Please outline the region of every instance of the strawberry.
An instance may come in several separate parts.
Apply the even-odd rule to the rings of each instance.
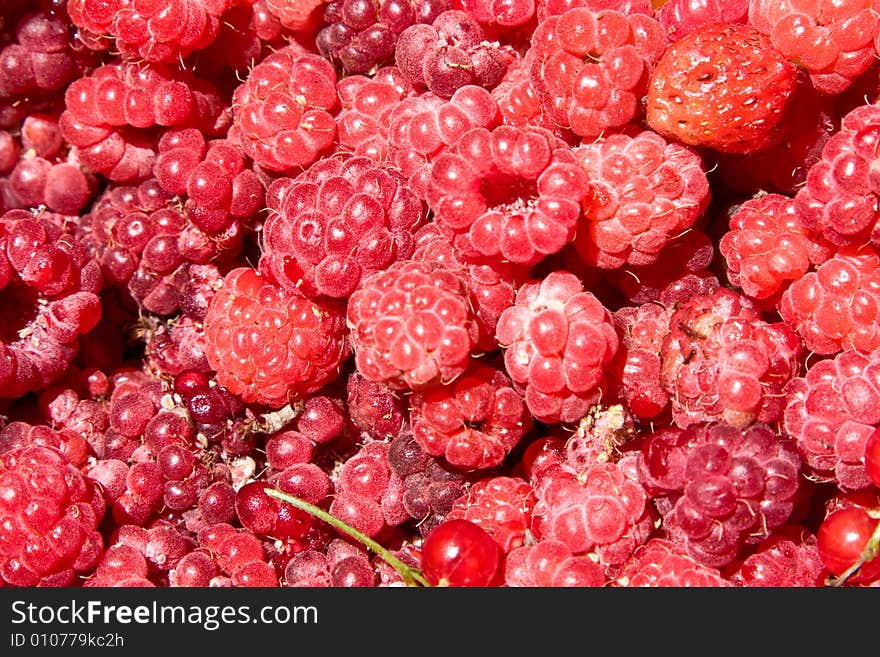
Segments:
[[[769,148],[780,139],[782,122],[791,104],[790,100],[797,85],[797,67],[774,49],[768,37],[745,24],[712,23],[695,30],[668,47],[653,70],[648,87],[646,117],[651,128],[667,137],[689,145],[709,147],[721,152],[748,153]]]

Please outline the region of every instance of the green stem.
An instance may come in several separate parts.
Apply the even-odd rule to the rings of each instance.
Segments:
[[[269,496],[285,502],[322,520],[342,532],[354,538],[373,551],[400,574],[407,586],[413,587],[418,586],[429,587],[430,585],[419,570],[408,565],[396,557],[388,550],[358,530],[322,509],[301,499],[278,490],[265,487],[264,492]]]

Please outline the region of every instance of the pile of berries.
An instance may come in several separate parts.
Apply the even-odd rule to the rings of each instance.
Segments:
[[[871,1],[682,0],[5,0],[0,27],[0,586],[277,587],[491,586],[496,587],[880,587],[880,176],[880,5]]]

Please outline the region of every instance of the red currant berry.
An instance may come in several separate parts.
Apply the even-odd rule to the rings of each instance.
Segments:
[[[464,519],[455,519],[441,523],[428,534],[422,546],[421,564],[424,575],[432,586],[478,587],[490,586],[496,576],[500,561],[500,549],[494,539],[478,525]]]
[[[820,556],[827,569],[838,578],[846,573],[861,561],[861,565],[846,581],[855,584],[864,584],[880,579],[880,561],[877,557],[880,520],[873,518],[864,508],[852,506],[838,509],[829,514],[820,526],[817,535],[817,544]]]

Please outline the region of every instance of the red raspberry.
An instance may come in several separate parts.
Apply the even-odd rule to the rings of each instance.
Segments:
[[[528,272],[526,268],[509,263],[490,261],[476,263],[467,261],[455,247],[439,225],[432,221],[421,227],[416,233],[416,249],[412,257],[413,261],[438,262],[459,273],[465,278],[471,302],[474,309],[480,332],[477,348],[484,352],[495,351],[498,347],[495,331],[497,321],[502,312],[514,303],[516,288],[528,278]]]
[[[564,542],[548,539],[529,545],[524,545],[513,550],[505,560],[505,584],[509,587],[597,587],[606,585],[606,577],[603,567],[589,556],[573,554]]]
[[[387,120],[389,158],[408,177],[411,187],[423,198],[427,198],[430,180],[431,164],[466,132],[473,128],[493,129],[499,122],[498,108],[492,96],[486,89],[473,85],[466,85],[456,90],[448,100],[429,92],[416,96],[409,96],[393,107]]]
[[[506,34],[521,26],[528,28],[529,23],[534,16],[536,0],[516,0],[512,2],[498,3],[491,0],[453,0],[453,8],[465,11],[489,31],[494,30]]]
[[[753,0],[749,3],[748,20],[751,25],[770,37],[775,49],[807,71],[814,87],[825,94],[838,94],[848,88],[856,77],[868,69],[876,57],[875,39],[880,31],[880,18],[872,4],[863,0],[844,0],[827,7],[818,3],[805,3],[794,0]]]
[[[741,429],[755,421],[771,423],[781,419],[785,401],[782,391],[787,382],[797,373],[803,344],[791,327],[783,322],[767,322],[761,319],[760,310],[751,300],[727,288],[718,288],[710,294],[698,295],[681,305],[669,319],[670,332],[664,339],[661,381],[670,398],[674,423],[681,427],[709,420],[722,420]]]
[[[880,137],[880,104],[864,104],[848,112],[841,120],[840,128],[824,145],[820,160],[811,166],[807,174],[805,185],[799,189],[795,198],[797,211],[803,224],[808,228],[819,232],[832,243],[841,246],[860,246],[867,243],[880,244],[880,226],[877,207],[880,189],[871,168],[876,158],[877,142]]]
[[[553,121],[582,137],[596,137],[608,131],[616,131],[642,116],[641,99],[646,93],[650,73],[668,44],[662,27],[652,16],[641,13],[625,14],[612,9],[593,10],[587,7],[574,7],[559,15],[548,16],[539,23],[532,37],[531,47],[535,54],[530,73],[530,77]]]
[[[464,473],[448,464],[444,460],[432,457],[422,449],[407,428],[389,441],[388,450],[388,465],[396,476],[403,480],[404,488],[402,499],[403,506],[412,519],[416,520],[419,534],[424,537],[443,521],[454,505],[466,492],[466,483]]]
[[[599,405],[593,407],[587,416],[582,419],[575,430],[567,438],[565,444],[565,464],[577,473],[583,473],[597,463],[615,462],[620,458],[623,446],[636,435],[636,430],[633,418],[624,406],[619,403],[607,407]]]
[[[538,19],[543,20],[549,16],[561,15],[571,8],[583,7],[596,11],[607,9],[612,9],[627,15],[640,14],[651,16],[655,14],[654,5],[662,4],[662,0],[614,0],[536,0],[537,9],[536,10]]]
[[[477,343],[479,331],[464,281],[457,273],[436,262],[398,261],[366,278],[350,297],[347,306],[347,319],[357,370],[368,379],[385,383],[396,389],[414,389],[440,382],[449,382],[461,375],[468,368],[471,353]]]
[[[508,67],[504,77],[491,91],[502,117],[503,124],[519,127],[530,125],[544,128],[552,131],[560,137],[571,143],[576,143],[577,139],[570,131],[554,124],[542,102],[540,94],[530,79],[530,70],[536,53],[530,47],[522,57],[513,61]]]
[[[469,370],[450,383],[414,393],[410,398],[410,421],[415,440],[431,456],[444,456],[449,463],[463,469],[482,469],[498,466],[516,446],[524,434],[532,428],[532,420],[521,397],[503,371],[482,363],[474,363]]]
[[[256,270],[242,267],[232,270],[225,276],[223,286],[212,299],[204,321],[208,362],[217,372],[217,382],[248,403],[259,403],[277,408],[317,390],[338,376],[341,365],[349,354],[343,310],[336,303],[312,301],[301,294],[288,292],[267,282]]]
[[[717,248],[726,261],[728,281],[754,299],[777,299],[791,282],[801,279],[811,267],[822,263],[833,254],[833,249],[828,243],[803,226],[796,211],[794,199],[775,193],[760,193],[739,205],[730,217],[729,229],[721,237]]]
[[[384,383],[372,381],[355,370],[348,375],[346,386],[347,392],[347,408],[350,418],[358,428],[377,440],[386,439],[400,434],[408,418],[406,402]]]
[[[389,443],[382,441],[369,441],[340,465],[335,478],[335,491],[329,512],[372,538],[387,528],[399,525],[410,518],[403,502],[405,485],[402,477],[392,470],[389,463]]]
[[[400,172],[392,167],[376,164],[367,157],[334,156],[320,160],[295,178],[276,178],[269,188],[269,213],[263,225],[260,269],[288,290],[300,289],[309,296],[322,295],[338,298],[348,297],[370,273],[385,269],[393,262],[410,258],[415,247],[414,232],[425,221],[426,211],[424,204],[409,187]]]
[[[235,89],[232,100],[233,124],[229,131],[229,139],[241,145],[245,152],[258,165],[275,172],[292,173],[313,163],[321,153],[332,146],[336,132],[335,123],[331,113],[338,104],[336,89],[337,77],[332,65],[320,55],[305,52],[300,45],[291,45],[276,51],[265,58],[252,69],[247,80]]]
[[[720,421],[695,425],[685,430],[674,428],[659,430],[647,438],[638,456],[638,478],[658,504],[662,514],[665,536],[683,546],[693,558],[707,565],[720,568],[731,564],[744,550],[744,546],[755,545],[769,536],[774,529],[787,522],[792,513],[801,485],[800,479],[801,461],[793,440],[758,422],[741,430]]]
[[[149,62],[176,62],[187,57],[193,52],[207,47],[218,35],[220,16],[230,8],[231,0],[179,0],[171,3],[153,2],[139,2],[135,0],[108,0],[100,3],[95,0],[71,0],[68,4],[68,12],[72,21],[76,26],[89,33],[87,37],[89,43],[97,43],[109,36],[115,38],[115,47],[127,58]]]
[[[527,533],[531,525],[532,513],[536,501],[532,487],[528,482],[518,477],[498,476],[481,479],[473,483],[468,489],[455,503],[447,515],[446,520],[458,518],[468,520],[480,526],[495,539],[504,553],[508,554],[525,544]]]
[[[832,355],[847,349],[857,349],[867,353],[880,346],[880,327],[877,322],[880,311],[880,256],[873,249],[868,248],[853,252],[841,252],[828,259],[814,271],[809,272],[791,284],[781,296],[778,307],[779,315],[798,332],[808,350],[823,355]]]
[[[816,536],[800,526],[793,525],[781,527],[756,548],[754,552],[750,555],[728,575],[728,579],[735,584],[744,587],[817,587],[824,586],[827,573],[818,551]]]
[[[722,152],[753,152],[768,148],[777,142],[797,83],[797,68],[774,49],[769,37],[744,24],[713,23],[700,28],[675,42],[666,49],[653,71],[648,86],[646,116],[649,126],[661,134],[689,145],[709,147]]]
[[[390,114],[403,100],[412,95],[412,85],[395,66],[385,66],[370,75],[351,75],[338,80],[337,91],[341,108],[335,117],[338,145],[342,151],[369,157],[375,162],[385,162],[390,158],[389,135],[391,119]]]
[[[694,295],[707,292],[720,284],[711,268],[716,254],[716,242],[702,230],[694,227],[686,231],[668,243],[660,253],[656,261],[649,265],[639,266],[625,266],[619,269],[602,270],[603,278],[623,295],[623,304],[641,304],[658,301],[665,306],[685,300]]]
[[[666,31],[670,41],[676,41],[696,30],[713,23],[721,23],[734,24],[747,22],[750,0],[697,0],[669,0],[661,2],[656,14],[657,19]]]
[[[206,142],[201,132],[193,128],[167,131],[159,141],[157,157],[153,169],[154,176],[163,188],[173,194],[186,195],[185,207],[188,216],[200,232],[219,237],[224,233],[236,232],[235,222],[245,225],[264,207],[265,197],[264,183],[252,169],[252,164],[238,147],[225,139],[217,139]]]
[[[528,409],[537,420],[548,423],[577,422],[600,397],[607,367],[618,349],[618,338],[612,324],[611,314],[591,292],[584,290],[582,282],[572,273],[556,270],[540,280],[536,279],[522,285],[517,292],[515,304],[504,311],[499,318],[496,333],[499,343],[503,348],[506,371],[513,381],[523,388]]]
[[[658,417],[669,405],[669,395],[661,380],[663,344],[670,330],[669,321],[676,309],[658,304],[650,302],[636,306],[627,306],[619,309],[613,313],[613,320],[620,336],[620,348],[616,356],[614,370],[619,387],[618,393],[625,402],[628,409],[636,416],[643,419]]]
[[[292,31],[307,31],[316,27],[320,24],[323,7],[329,0],[265,0],[265,9],[279,20],[285,29]]]
[[[622,568],[613,585],[627,587],[727,587],[732,585],[716,568],[703,565],[688,555],[683,548],[664,538],[652,538],[643,546],[637,549],[630,561]]]
[[[710,197],[709,184],[703,169],[703,159],[692,149],[677,143],[670,143],[653,131],[642,131],[633,136],[617,134],[582,145],[575,150],[581,166],[586,172],[593,195],[584,201],[584,213],[575,242],[578,252],[587,264],[606,269],[615,269],[627,264],[643,266],[654,263],[665,246],[674,238],[691,227],[708,207]]]
[[[600,463],[590,467],[580,475],[562,469],[542,474],[535,486],[537,501],[533,511],[532,532],[538,540],[558,540],[565,544],[574,554],[595,553],[600,564],[613,568],[624,564],[636,548],[645,542],[653,531],[655,518],[646,493],[641,484],[615,463]]]
[[[104,540],[97,528],[105,513],[104,499],[97,484],[85,478],[79,470],[71,464],[65,455],[52,448],[35,445],[11,449],[0,456],[0,536],[0,577],[6,585],[23,587],[44,586],[74,586],[77,575],[87,573],[94,567],[103,552]]]
[[[804,376],[793,379],[784,390],[787,399],[783,420],[785,431],[795,439],[805,463],[817,480],[831,480],[840,488],[847,491],[863,489],[872,485],[865,466],[866,445],[880,419],[880,388],[877,384],[877,374],[880,370],[880,351],[865,353],[853,350],[844,350],[831,359],[821,360],[811,366]]]
[[[322,24],[315,37],[316,48],[320,54],[346,74],[369,74],[376,69],[393,61],[397,45],[403,32],[415,23],[429,23],[441,12],[450,8],[451,0],[378,0],[367,2],[356,0],[330,0],[323,11]],[[304,3],[287,1],[291,4],[302,4],[313,7],[314,0],[308,0]],[[271,0],[277,4],[280,0]]]
[[[529,266],[558,251],[574,238],[581,211],[581,201],[589,190],[586,175],[577,165],[573,152],[562,142],[541,128],[500,126],[491,130],[476,128],[467,131],[432,164],[427,200],[439,225],[455,235],[455,243],[465,257],[502,259]]]
[[[94,329],[100,320],[102,310],[99,296],[102,283],[99,266],[88,254],[71,232],[74,227],[69,218],[44,212],[36,216],[25,210],[11,210],[0,217],[0,302],[4,310],[0,322],[0,397],[13,399],[43,389],[63,376],[77,355],[81,337]]]
[[[480,23],[465,11],[451,9],[441,13],[429,24],[418,23],[406,28],[399,36],[394,51],[395,63],[416,89],[426,88],[440,98],[450,98],[461,86],[472,85],[491,89],[504,77],[508,64],[515,58],[512,47],[488,39]]]

